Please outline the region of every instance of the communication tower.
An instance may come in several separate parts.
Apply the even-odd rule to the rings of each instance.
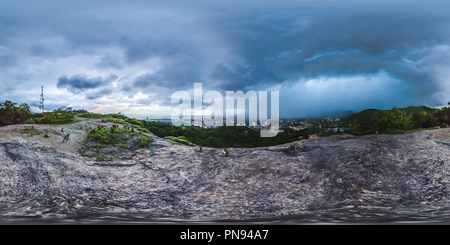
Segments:
[[[41,113],[44,113],[44,98],[43,91],[43,87],[42,85],[41,92],[39,106],[40,111],[41,109]]]

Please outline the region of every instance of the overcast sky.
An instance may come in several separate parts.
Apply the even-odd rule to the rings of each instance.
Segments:
[[[310,116],[319,111],[348,110],[358,111],[369,108],[385,109],[415,105],[440,106],[450,101],[450,4],[445,1],[256,1],[50,1],[10,1],[0,0],[0,101],[9,100],[30,105],[37,111],[41,87],[44,86],[45,105],[48,111],[65,105],[102,113],[115,113],[122,111],[125,115],[138,118],[169,117],[176,104],[171,104],[171,95],[177,90],[186,90],[193,94],[194,83],[203,83],[203,93],[214,89],[225,95],[225,91],[280,91],[280,117],[301,117]]]

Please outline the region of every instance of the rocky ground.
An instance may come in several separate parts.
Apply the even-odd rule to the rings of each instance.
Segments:
[[[294,143],[270,147],[229,149],[230,157],[220,157],[220,149],[203,147],[203,152],[197,152],[196,147],[172,143],[168,140],[154,137],[147,148],[139,150],[128,161],[96,161],[79,155],[76,149],[83,140],[83,132],[64,144],[57,144],[57,126],[51,131],[52,126],[42,126],[42,131],[55,132],[54,146],[50,138],[44,140],[15,133],[20,126],[0,127],[0,219],[6,220],[26,217],[35,219],[78,220],[99,220],[107,218],[122,220],[185,220],[194,221],[217,220],[270,220],[296,222],[383,222],[407,220],[437,222],[450,220],[450,195],[447,187],[450,181],[450,144],[450,128],[395,135],[371,135],[363,136],[339,135],[299,141]],[[66,129],[75,132],[78,125]]]

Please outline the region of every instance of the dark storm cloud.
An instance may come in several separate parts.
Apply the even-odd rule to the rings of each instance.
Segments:
[[[99,76],[97,77],[88,78],[86,74],[77,74],[70,77],[70,78],[65,75],[59,76],[57,86],[58,89],[67,88],[67,90],[75,94],[100,87],[109,85],[116,80],[117,80],[118,76],[114,74],[110,74],[107,78],[103,78]]]
[[[122,69],[123,66],[120,63],[119,59],[117,58],[115,58],[109,55],[105,55],[94,63],[93,66],[94,68],[103,69],[107,69],[112,68],[118,70]]]
[[[330,19],[319,23],[311,24],[303,34],[308,37],[303,45],[303,56],[308,59],[320,54],[326,55],[304,63],[304,77],[314,77],[326,74],[334,76],[364,73],[375,73],[381,70],[388,71],[391,75],[421,88],[435,86],[438,81],[434,81],[420,66],[412,64],[406,60],[412,52],[417,51],[414,59],[419,60],[428,55],[424,50],[438,44],[449,44],[449,34],[447,30],[449,26],[449,19],[439,19],[428,16],[404,16],[397,14],[390,16],[378,14],[364,14],[366,15],[349,16],[339,20]],[[432,62],[442,62],[448,54],[444,54],[436,59]],[[343,52],[333,55],[325,54],[336,51]]]
[[[170,105],[170,95],[177,90],[191,90],[194,83],[203,83],[203,90],[233,91],[264,90],[276,86],[288,91],[300,83],[315,79],[356,77],[367,78],[385,72],[382,78],[390,79],[383,91],[396,98],[382,97],[390,102],[377,103],[375,97],[370,100],[376,106],[397,103],[397,98],[421,103],[438,104],[450,98],[441,93],[450,91],[447,85],[445,67],[450,65],[449,30],[450,18],[446,12],[450,4],[440,1],[425,4],[418,1],[366,1],[362,2],[350,1],[276,1],[249,1],[212,3],[208,1],[172,1],[168,3],[158,3],[154,1],[109,2],[96,1],[71,3],[42,1],[38,4],[32,4],[28,1],[6,1],[9,7],[0,9],[0,50],[0,79],[0,93],[16,84],[10,81],[19,75],[32,80],[34,70],[28,68],[36,63],[32,58],[44,63],[48,61],[56,63],[65,58],[90,57],[84,71],[71,71],[71,65],[57,75],[43,80],[56,81],[59,89],[65,88],[72,93],[84,93],[89,100],[116,93],[133,99],[137,93],[150,96],[144,100],[140,97],[134,102],[149,104],[153,100],[162,105]],[[355,104],[364,104],[365,97],[354,99],[358,92],[350,85],[345,92],[348,96],[336,99],[335,104],[348,108]],[[128,77],[118,81],[117,91],[105,87],[120,77]],[[334,91],[325,88],[323,94],[317,93],[316,97],[328,98]],[[104,74],[105,70],[118,75],[103,77],[89,76],[84,74]],[[295,103],[285,104],[285,108],[295,110]],[[318,102],[313,105],[327,106],[328,102]],[[24,60],[32,65],[20,67]],[[61,74],[78,74],[69,77]]]
[[[92,100],[103,97],[104,96],[109,95],[113,93],[113,90],[110,88],[104,88],[96,91],[92,91],[87,93],[86,95],[86,99],[91,100]]]
[[[429,88],[428,95],[437,89],[439,81],[432,80],[430,75],[416,65],[411,65],[405,60],[413,51],[422,50],[437,44],[449,44],[448,18],[437,18],[425,15],[412,17],[398,13],[390,15],[369,13],[363,14],[347,14],[343,17],[337,10],[334,15],[311,19],[305,28],[295,30],[293,23],[303,16],[285,16],[273,15],[264,20],[254,19],[255,24],[236,21],[225,30],[239,49],[239,58],[225,65],[221,64],[216,67],[213,77],[224,82],[222,86],[226,89],[236,87],[243,88],[261,84],[280,83],[284,81],[295,81],[302,77],[307,79],[319,76],[342,76],[358,74],[374,74],[381,70],[386,70],[393,76],[412,84],[421,89]],[[415,54],[415,61],[427,56],[427,52],[420,52]],[[445,61],[448,54],[444,54],[431,62]]]
[[[168,64],[163,64],[166,66],[162,69],[151,73],[148,72],[135,78],[133,82],[132,81],[132,86],[136,88],[141,89],[156,85],[171,88],[175,88],[178,90],[192,89],[194,83],[200,82],[204,79],[199,74],[202,70],[203,64],[193,59],[188,58],[180,56],[178,60],[174,60]]]
[[[0,67],[4,69],[5,68],[9,66],[11,66],[16,63],[16,60],[17,58],[9,48],[3,47],[0,44]]]
[[[139,89],[148,87],[154,84],[155,84],[155,80],[157,79],[155,75],[150,73],[146,73],[142,75],[141,75],[134,79],[134,80],[132,83],[133,86]],[[128,91],[130,90],[130,87],[126,87],[125,90]]]

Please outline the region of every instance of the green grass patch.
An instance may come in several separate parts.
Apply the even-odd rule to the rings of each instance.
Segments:
[[[84,113],[78,114],[78,117],[86,118],[101,119],[106,118],[109,116],[107,115],[99,114],[95,113],[88,112]]]
[[[141,128],[145,127],[144,126],[143,122],[136,119],[134,119],[128,118],[130,119],[126,119],[126,123],[127,122],[133,125],[138,126]]]
[[[148,137],[146,136],[142,136],[141,138],[141,142],[139,144],[140,147],[144,147],[148,145]]]
[[[97,156],[96,159],[96,161],[106,161],[106,159],[105,158],[101,156]]]
[[[145,147],[148,143],[148,137],[150,136],[144,134],[140,132],[136,132],[136,131],[132,133],[131,130],[121,128],[115,129],[112,134],[111,129],[112,128],[106,127],[99,130],[97,129],[90,131],[88,135],[90,141],[95,141],[102,144],[106,145],[117,144],[121,144],[117,147],[124,149],[128,149],[128,145],[121,143],[127,140],[130,136],[134,136],[139,135],[141,140],[139,144],[140,147]],[[98,151],[100,146],[98,146],[97,149]]]
[[[52,112],[48,112],[42,117],[37,117],[33,118],[33,122],[37,124],[66,124],[73,123],[75,122],[74,118],[75,114],[73,113],[62,113]]]
[[[182,144],[189,145],[189,141],[187,140],[186,139],[184,136],[180,136],[178,137],[173,137],[171,140],[174,142],[180,143]]]
[[[28,127],[26,129],[25,127],[21,133],[22,134],[28,134],[28,137],[32,137],[33,136],[42,134],[43,132],[34,128]]]
[[[106,127],[99,130],[98,129],[92,130],[89,132],[89,138],[91,141],[95,141],[99,142],[103,144],[117,144],[126,139],[127,130],[119,129],[114,129],[114,133],[111,133],[111,129],[107,127]]]
[[[118,124],[124,124],[124,125],[128,123],[123,119],[111,117],[107,117],[107,118],[103,120],[106,122],[112,122]]]
[[[136,119],[132,119],[128,118],[128,119],[115,118],[111,117],[107,117],[107,118],[103,120],[106,122],[112,122],[117,124],[128,125],[134,128],[135,130],[136,131],[147,134],[152,134],[148,129],[144,128],[144,126],[143,122]]]
[[[136,130],[143,133],[150,134],[152,133],[149,131],[149,130],[136,125],[135,126]]]

